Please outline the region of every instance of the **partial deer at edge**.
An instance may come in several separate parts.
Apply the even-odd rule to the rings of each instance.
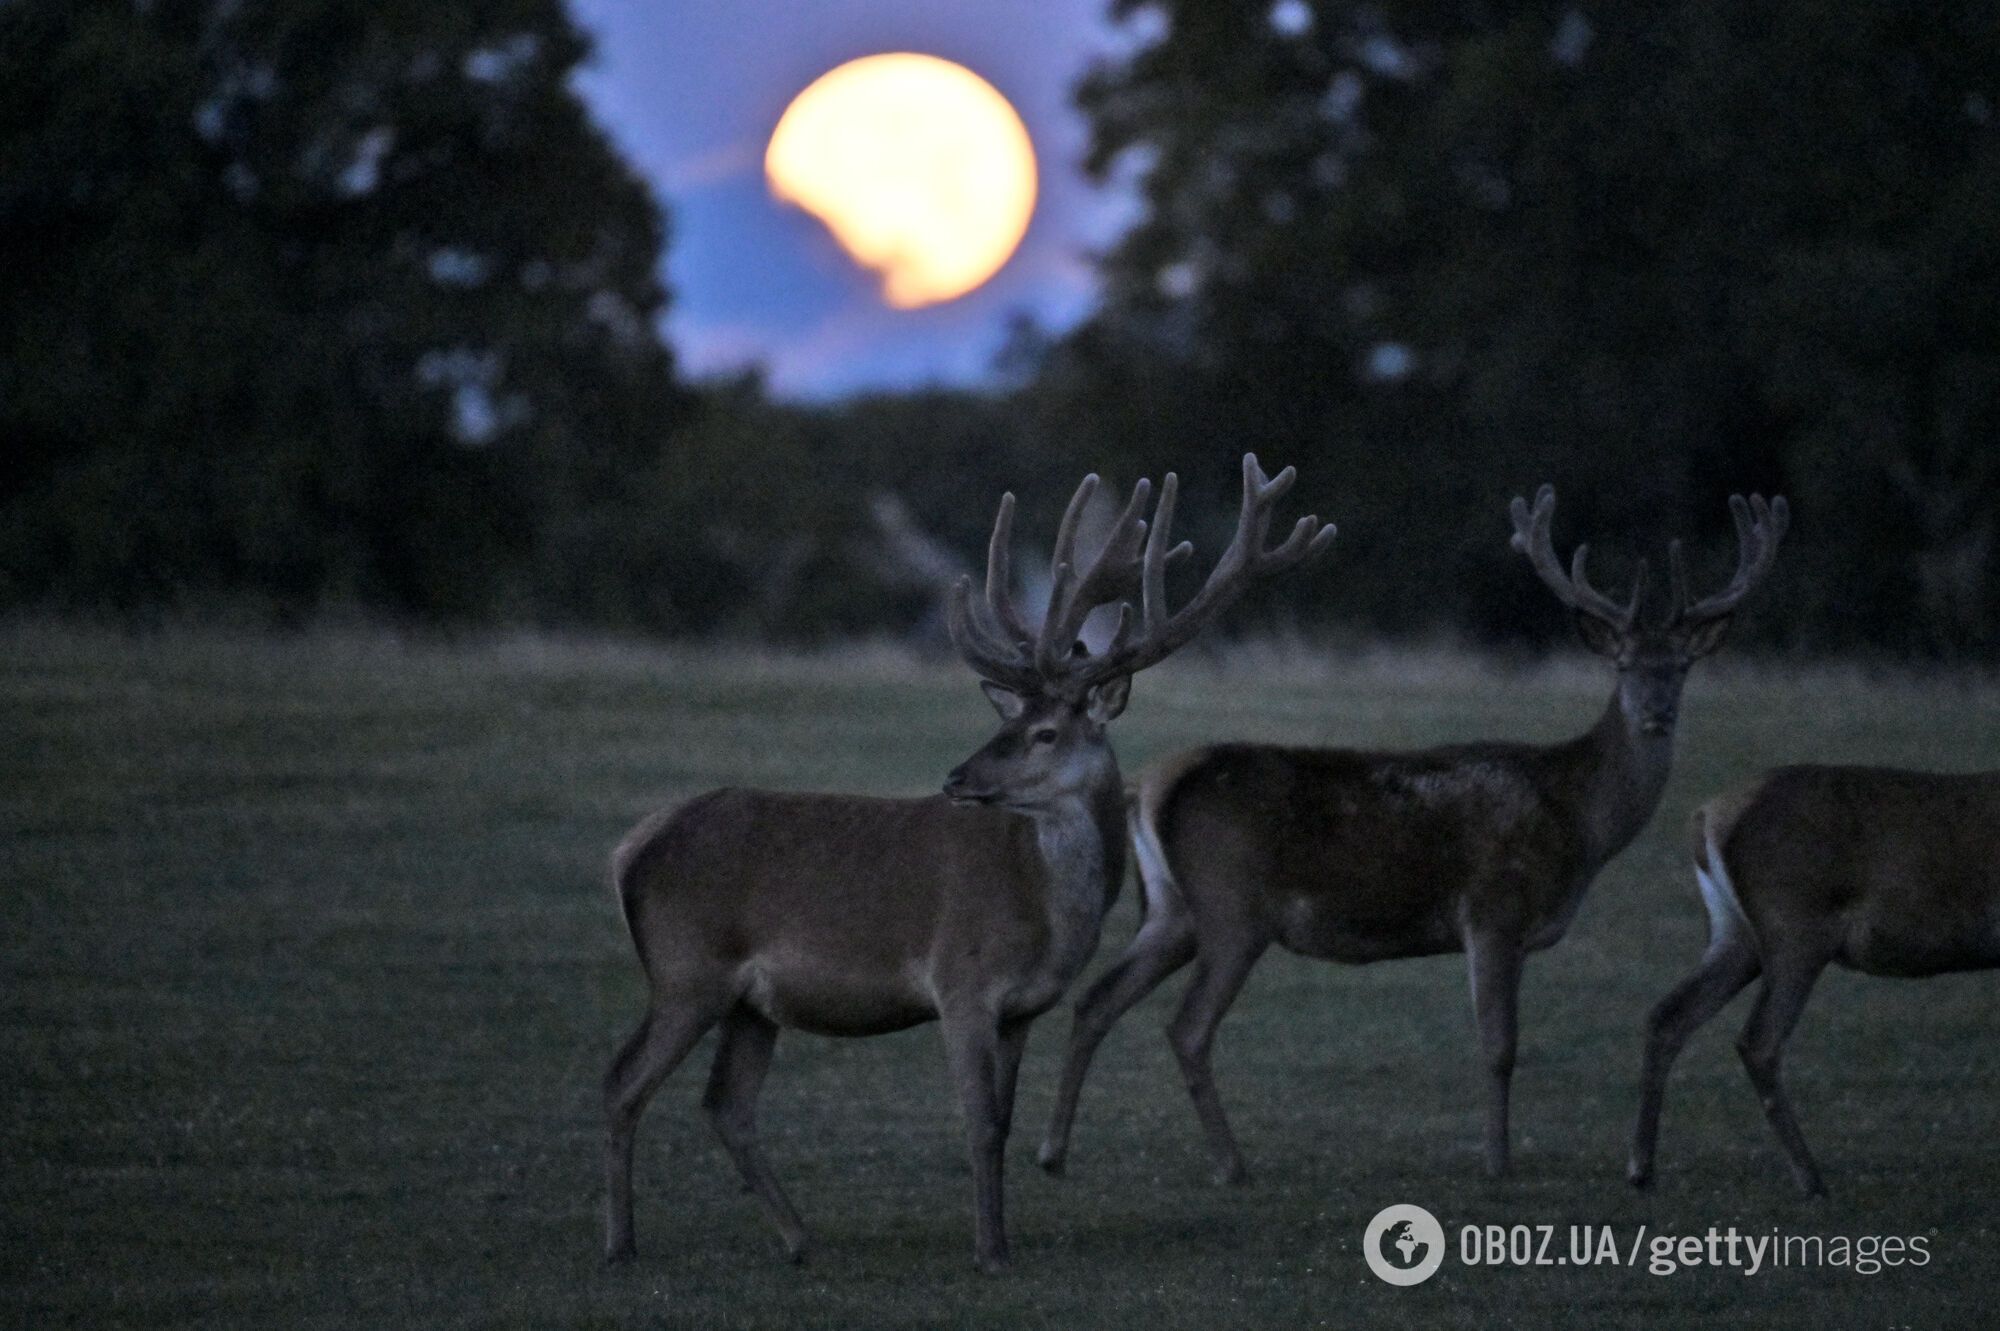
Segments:
[[[1201,590],[1178,612],[1168,610],[1165,583],[1172,520],[1177,480],[1166,476],[1150,533],[1143,515],[1151,487],[1141,480],[1096,560],[1076,565],[1076,527],[1098,482],[1088,476],[1070,503],[1056,539],[1050,604],[1038,634],[1026,629],[1008,591],[1013,496],[1003,498],[991,538],[984,600],[962,579],[951,600],[950,634],[1002,717],[999,733],[950,775],[942,795],[910,800],[728,789],[707,793],[639,825],[614,852],[613,881],[650,988],[648,1012],[605,1073],[606,1254],[614,1262],[634,1255],[631,1174],[635,1129],[648,1100],[707,1030],[721,1031],[703,1104],[722,1142],[796,1261],[805,1253],[805,1227],[778,1184],[755,1135],[755,1104],[782,1027],[835,1036],[871,1036],[937,1020],[964,1118],[975,1188],[975,1263],[990,1272],[1008,1264],[1000,1178],[1027,1024],[1056,1001],[1091,954],[1125,866],[1124,788],[1105,728],[1126,707],[1132,675],[1164,659],[1237,599],[1249,584],[1323,551],[1334,531],[1305,516],[1280,546],[1265,548],[1273,508],[1296,478],[1291,467],[1269,480],[1247,455],[1237,531]],[[1083,652],[1077,637],[1092,609],[1133,597],[1102,655]]]
[[[1143,889],[1142,925],[1125,951],[1079,999],[1052,1122],[1039,1156],[1044,1169],[1062,1172],[1082,1082],[1094,1052],[1118,1018],[1169,975],[1193,960],[1195,972],[1168,1032],[1221,1182],[1242,1181],[1245,1167],[1212,1079],[1214,1032],[1263,952],[1274,942],[1305,956],[1353,964],[1455,952],[1467,954],[1477,1031],[1487,1073],[1486,1166],[1496,1176],[1509,1164],[1508,1103],[1517,1045],[1518,991],[1525,956],[1562,938],[1594,877],[1648,822],[1667,783],[1680,696],[1690,665],[1719,647],[1740,601],[1767,575],[1788,522],[1785,500],[1731,498],[1739,545],[1739,567],[1723,591],[1691,600],[1679,542],[1671,546],[1672,603],[1663,623],[1641,625],[1645,567],[1623,605],[1591,587],[1581,545],[1567,574],[1551,548],[1554,489],[1544,485],[1533,506],[1513,500],[1514,546],[1573,614],[1584,643],[1616,666],[1616,686],[1601,720],[1585,735],[1553,746],[1485,742],[1399,754],[1225,743],[1173,755],[1142,772],[1131,825]]]
[[[1759,975],[1764,979],[1738,1043],[1739,1055],[1800,1188],[1810,1196],[1824,1192],[1822,1176],[1804,1140],[1781,1079],[1782,1052],[1819,975],[1829,963],[1878,976],[1918,977],[2000,967],[2000,772],[1945,774],[1862,767],[1794,766],[1769,771],[1748,787],[1709,801],[1695,811],[1690,830],[1692,862],[1709,921],[1709,945],[1699,965],[1648,1014],[1641,1100],[1627,1176],[1636,1187],[1650,1186],[1666,1080],[1673,1062],[1694,1032]]]

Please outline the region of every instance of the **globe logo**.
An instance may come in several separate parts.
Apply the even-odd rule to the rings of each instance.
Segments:
[[[1435,1217],[1421,1206],[1398,1204],[1385,1208],[1372,1219],[1364,1233],[1363,1252],[1371,1271],[1386,1283],[1398,1286],[1412,1286],[1429,1279],[1441,1267],[1445,1245],[1442,1227]]]
[[[1405,1268],[1413,1267],[1428,1247],[1414,1234],[1414,1221],[1404,1220],[1396,1223],[1385,1235],[1388,1243],[1392,1244],[1400,1254],[1400,1265]],[[1385,1248],[1384,1257],[1388,1255]]]

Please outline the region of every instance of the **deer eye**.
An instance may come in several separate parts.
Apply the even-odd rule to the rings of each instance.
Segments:
[[[1031,736],[1031,742],[1038,745],[1055,743],[1058,733],[1054,728],[1042,728],[1034,731]]]

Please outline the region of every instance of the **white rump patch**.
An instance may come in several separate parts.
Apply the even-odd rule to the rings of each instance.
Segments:
[[[1150,922],[1178,913],[1177,890],[1172,873],[1151,821],[1140,804],[1136,804],[1128,813],[1129,832],[1136,859],[1146,921]]]
[[[1697,881],[1709,919],[1711,943],[1735,935],[1751,936],[1751,930],[1716,840],[1711,820],[1704,816],[1703,830],[1706,864],[1698,861],[1695,866]]]

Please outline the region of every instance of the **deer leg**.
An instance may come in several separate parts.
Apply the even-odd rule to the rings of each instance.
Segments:
[[[806,1249],[806,1231],[798,1214],[779,1185],[758,1140],[755,1121],[756,1102],[770,1065],[779,1028],[774,1023],[741,1003],[724,1019],[711,1073],[702,1103],[713,1127],[743,1179],[781,1235],[789,1261],[803,1262]]]
[[[1822,1179],[1801,1132],[1780,1077],[1783,1045],[1795,1027],[1818,975],[1825,965],[1825,958],[1774,957],[1766,967],[1764,983],[1738,1043],[1739,1053],[1771,1125],[1787,1155],[1795,1181],[1806,1195],[1821,1195],[1824,1191]]]
[[[1016,1087],[1020,1063],[1024,1054],[1031,1018],[1006,1019],[1000,1023],[995,1047],[994,1070],[995,1099],[998,1117],[997,1121],[1002,1151],[1010,1134],[1016,1096]]]
[[[963,1115],[974,1185],[975,1267],[984,1274],[998,1274],[1008,1267],[1010,1259],[1005,1235],[1002,1186],[1004,1136],[997,1084],[1003,1042],[998,1023],[991,1014],[977,1012],[943,1019],[943,1031],[949,1065]]]
[[[655,1004],[609,1065],[603,1083],[607,1130],[604,1158],[606,1185],[606,1260],[615,1264],[635,1256],[631,1183],[634,1139],[639,1118],[659,1086],[721,1015],[708,1006],[669,1007]]]
[[[1640,1100],[1627,1176],[1634,1187],[1645,1188],[1651,1184],[1658,1131],[1670,1067],[1695,1031],[1710,1020],[1757,975],[1762,965],[1750,940],[1740,934],[1724,934],[1711,944],[1697,969],[1660,1000],[1648,1015]]]
[[[1488,1093],[1484,1143],[1486,1172],[1492,1177],[1504,1176],[1509,1166],[1509,1101],[1518,1040],[1518,1000],[1524,952],[1516,939],[1498,934],[1475,934],[1468,942],[1467,951],[1476,1026],[1487,1073]]]
[[[1168,976],[1192,959],[1196,949],[1194,933],[1184,918],[1159,915],[1148,919],[1115,963],[1092,983],[1075,1007],[1066,1055],[1053,1113],[1038,1155],[1038,1164],[1052,1174],[1062,1175],[1082,1083],[1097,1049],[1115,1023]]]
[[[1247,1172],[1212,1078],[1211,1056],[1215,1031],[1268,942],[1261,937],[1250,934],[1225,951],[1204,952],[1197,958],[1195,975],[1169,1028],[1169,1038],[1202,1126],[1214,1165],[1211,1178],[1218,1184],[1240,1184],[1247,1181]]]

